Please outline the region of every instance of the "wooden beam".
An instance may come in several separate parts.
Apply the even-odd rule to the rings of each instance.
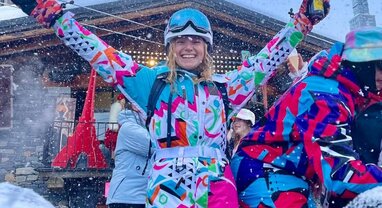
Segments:
[[[0,51],[0,56],[4,56],[21,52],[24,52],[38,49],[45,48],[54,47],[59,45],[63,45],[63,42],[56,37],[54,35],[54,38],[49,40],[44,40],[42,44],[37,44],[37,43],[42,41],[37,40],[41,38],[42,37],[35,38],[35,40],[29,40],[28,43],[20,45],[16,48],[7,48]],[[137,25],[133,25],[129,26],[123,26],[112,28],[105,28],[107,29],[116,31],[121,32],[129,32],[141,29],[146,28],[145,26]],[[155,21],[150,21],[145,24],[152,27],[157,26],[163,24],[163,21],[159,20]],[[112,34],[114,33],[102,30],[98,30],[97,35],[98,37],[102,37],[107,36]]]

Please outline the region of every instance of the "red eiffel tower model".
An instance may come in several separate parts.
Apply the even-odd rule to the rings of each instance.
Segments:
[[[101,151],[99,147],[100,143],[96,135],[96,130],[94,124],[95,121],[94,116],[95,83],[96,81],[96,72],[92,68],[90,76],[87,93],[82,114],[79,119],[79,122],[75,128],[73,135],[68,137],[67,144],[61,151],[57,154],[52,163],[52,167],[69,168],[73,169],[77,167],[79,159],[87,161],[87,168],[100,169],[107,167],[107,163],[104,156]]]

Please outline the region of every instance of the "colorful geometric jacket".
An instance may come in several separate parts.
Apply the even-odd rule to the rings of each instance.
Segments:
[[[169,207],[188,206],[209,207],[220,206],[233,207],[237,206],[236,190],[231,171],[224,159],[227,129],[226,122],[235,113],[255,94],[255,87],[266,82],[279,64],[283,62],[289,54],[303,38],[303,34],[295,29],[293,24],[289,23],[255,56],[248,58],[239,70],[232,71],[225,74],[213,76],[213,81],[225,84],[232,112],[226,117],[221,93],[212,81],[193,83],[196,75],[178,68],[178,76],[173,89],[166,85],[157,101],[153,116],[149,125],[149,130],[153,145],[157,150],[148,188],[148,206]],[[117,88],[140,110],[140,115],[145,119],[150,90],[157,76],[169,70],[167,66],[160,66],[152,68],[137,64],[130,56],[111,47],[85,28],[72,18],[73,14],[68,12],[58,19],[53,26],[58,37],[68,46],[89,62],[103,79]],[[171,109],[171,126],[170,130],[171,142],[169,146],[166,141],[168,130],[167,126],[168,109]],[[196,147],[191,150],[197,150],[196,155],[192,155],[193,151],[181,149],[176,147]],[[162,151],[166,151],[167,157],[158,158]],[[168,103],[170,92],[173,92],[171,105]],[[180,155],[188,154],[188,158],[178,155],[178,151],[184,151]],[[169,153],[169,149],[177,151]]]
[[[299,81],[288,90],[270,109],[266,115],[264,122],[257,123],[243,140],[236,154],[243,158],[252,158],[297,176],[303,176],[310,180],[317,178],[329,195],[342,198],[353,198],[358,194],[373,187],[382,185],[382,169],[373,164],[363,164],[352,148],[352,139],[350,135],[350,125],[354,118],[355,109],[359,100],[365,99],[373,94],[365,95],[356,83],[354,75],[348,68],[340,67],[340,58],[338,51],[342,50],[342,44],[335,44],[331,50],[329,60],[337,60],[338,65],[321,65],[315,61],[310,67],[310,71],[307,77]],[[236,178],[238,191],[244,190],[254,181]],[[329,56],[324,50],[319,56],[318,60]],[[249,168],[244,165],[240,165],[238,172]]]

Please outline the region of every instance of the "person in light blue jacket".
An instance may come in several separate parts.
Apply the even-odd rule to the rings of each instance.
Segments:
[[[112,180],[111,178],[109,193],[107,199],[107,205],[111,208],[140,208],[145,206],[148,177],[147,172],[144,171],[148,155],[150,137],[143,121],[141,121],[135,109],[130,102],[127,102],[127,107],[119,113],[118,122],[121,126],[118,135],[115,154],[115,167],[112,174]]]

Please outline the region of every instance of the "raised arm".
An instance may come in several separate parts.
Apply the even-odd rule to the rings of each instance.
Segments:
[[[237,70],[228,73],[227,76],[229,81],[227,85],[230,100],[233,105],[233,110],[236,111],[240,109],[250,98],[254,94],[256,86],[265,84],[280,64],[284,62],[293,50],[302,40],[304,36],[312,30],[313,26],[318,23],[321,19],[314,19],[310,20],[307,16],[307,11],[306,9],[308,0],[304,0],[299,10],[287,25],[273,37],[259,53],[244,60],[242,66]],[[326,16],[330,8],[329,1],[324,0],[325,16]]]
[[[278,66],[286,60],[288,56],[296,47],[308,33],[312,30],[314,25],[318,24],[322,19],[316,18],[310,16],[307,9],[309,0],[303,0],[298,12],[294,14],[289,23],[280,31],[279,31],[257,55],[250,57],[245,61],[244,60],[243,66],[251,68],[252,67],[255,72],[255,84],[259,84],[262,85],[266,83]],[[330,8],[329,0],[323,0],[324,14],[322,18],[326,17],[329,12]]]
[[[20,7],[25,12],[36,19],[41,24],[46,27],[53,27],[57,36],[70,48],[90,63],[91,65],[106,82],[117,88],[131,101],[139,108],[143,117],[145,114],[149,90],[156,76],[155,71],[151,70],[144,66],[141,66],[132,60],[131,56],[117,50],[110,46],[84,27],[73,18],[74,14],[70,12],[64,13],[59,3],[55,0],[13,0],[14,3]]]

